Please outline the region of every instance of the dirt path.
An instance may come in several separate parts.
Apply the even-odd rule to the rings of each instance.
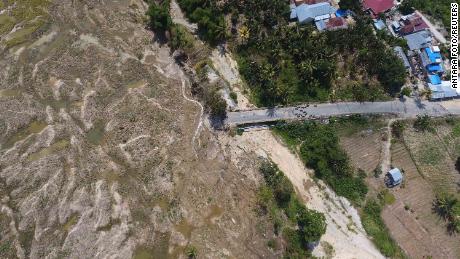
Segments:
[[[445,37],[437,30],[436,26],[431,23],[421,12],[417,11],[415,11],[423,20],[429,27],[430,30],[433,35],[439,42],[443,44],[447,43],[447,41]]]
[[[179,24],[184,26],[190,31],[194,33],[198,28],[198,26],[189,22],[188,21],[180,8],[178,4],[175,0],[172,0],[171,3],[170,13],[174,23]]]
[[[391,119],[388,121],[387,132],[387,140],[384,142],[382,150],[382,154],[381,169],[383,173],[388,172],[391,168],[391,153],[392,129],[392,125],[395,120],[396,119]]]
[[[239,72],[237,62],[233,58],[230,52],[229,53],[222,44],[212,51],[211,58],[214,67],[223,79],[229,83],[231,90],[237,94],[237,110],[247,110],[256,107],[251,104],[249,100],[242,92],[242,88],[241,88],[243,84]]]
[[[322,236],[320,244],[314,249],[313,254],[319,257],[326,255],[323,245],[327,241],[334,249],[333,258],[383,258],[379,251],[377,250],[368,238],[362,226],[358,213],[350,204],[346,199],[339,197],[326,186],[322,183],[316,184],[311,177],[312,171],[305,168],[300,159],[285,146],[278,141],[274,135],[268,130],[247,132],[234,138],[227,138],[228,144],[233,153],[232,158],[243,152],[247,153],[254,152],[260,156],[267,156],[282,170],[293,184],[298,193],[305,202],[308,207],[324,213],[326,217],[327,225],[326,233]]]

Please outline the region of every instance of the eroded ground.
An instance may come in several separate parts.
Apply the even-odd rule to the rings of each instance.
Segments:
[[[266,244],[265,233],[256,227],[264,220],[254,215],[255,195],[260,178],[250,157],[242,160],[239,169],[229,162],[222,148],[204,124],[201,105],[190,98],[188,80],[170,56],[169,49],[153,42],[153,34],[144,28],[146,4],[141,0],[123,1],[24,1],[0,1],[2,26],[0,44],[0,200],[0,257],[56,258],[60,257],[81,258],[116,257],[162,258],[183,256],[187,247],[195,247],[199,254],[210,258],[223,257],[253,258],[275,256]],[[26,6],[29,12],[19,11]]]

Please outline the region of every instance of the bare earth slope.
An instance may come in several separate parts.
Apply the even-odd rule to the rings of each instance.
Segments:
[[[211,258],[222,257],[252,258],[275,256],[267,247],[263,234],[256,227],[260,220],[254,213],[255,193],[260,179],[249,158],[240,163],[240,171],[230,163],[214,136],[202,125],[202,111],[198,104],[188,97],[188,80],[170,57],[168,49],[152,42],[153,35],[143,27],[143,15],[147,5],[141,0],[124,1],[61,0],[38,7],[39,24],[31,30],[17,18],[9,18],[10,27],[2,27],[0,45],[0,258],[59,258],[128,258],[135,256],[142,258],[161,258],[183,256],[185,247],[194,245],[200,255]],[[18,6],[27,5],[28,1],[22,0],[3,10],[1,18],[13,14]]]

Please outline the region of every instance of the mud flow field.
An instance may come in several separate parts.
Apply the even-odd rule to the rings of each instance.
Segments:
[[[383,220],[391,235],[407,255],[412,258],[430,257],[435,258],[457,258],[460,253],[460,239],[458,235],[449,233],[446,227],[446,222],[433,211],[433,203],[436,193],[446,191],[458,197],[458,193],[460,174],[455,169],[455,158],[459,156],[459,137],[458,130],[460,124],[456,121],[448,123],[443,119],[438,119],[435,124],[434,131],[421,132],[417,131],[412,127],[413,121],[407,121],[402,138],[398,139],[393,136],[389,140],[387,127],[379,130],[361,130],[351,134],[344,135],[341,140],[342,145],[349,155],[355,167],[363,169],[367,174],[367,181],[370,187],[370,196],[377,195],[383,191],[390,190],[384,197],[386,204],[382,213]],[[404,171],[404,180],[403,185],[390,189],[384,186],[383,174],[379,177],[374,177],[374,169],[380,168],[385,159],[390,159],[389,164]],[[390,156],[386,158],[385,149],[387,143],[391,141]]]
[[[266,244],[266,233],[257,225],[270,220],[257,217],[254,212],[255,195],[260,178],[251,159],[247,156],[239,162],[239,168],[230,162],[213,134],[203,125],[201,105],[191,99],[188,80],[171,57],[169,49],[155,42],[153,34],[145,28],[147,4],[139,0],[124,1],[24,0],[15,1],[5,0],[0,3],[0,258],[84,258],[115,257],[162,258],[184,256],[189,251],[214,258],[221,257],[255,258],[276,256]]]

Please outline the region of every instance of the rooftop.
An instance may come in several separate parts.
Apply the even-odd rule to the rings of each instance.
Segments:
[[[402,182],[403,177],[401,171],[397,168],[392,168],[388,173],[391,178],[391,179],[393,182],[393,184],[398,184]]]
[[[394,49],[395,52],[398,57],[403,61],[404,65],[406,68],[410,68],[411,66],[407,57],[404,52],[404,51],[401,46],[396,46]]]
[[[424,48],[429,47],[431,46],[432,38],[430,32],[426,30],[421,31],[404,36],[404,37],[407,41],[410,50],[416,50]]]
[[[428,26],[421,17],[417,14],[414,14],[410,15],[404,16],[401,18],[403,25],[404,26],[400,29],[400,33],[404,35],[409,34],[423,30],[428,28]]]
[[[322,2],[324,3],[319,3],[311,5],[303,4],[302,4],[291,10],[291,17],[293,17],[293,12],[295,12],[295,15],[298,19],[300,23],[309,22],[313,20],[318,17],[325,17],[324,19],[330,18],[330,14],[333,14],[336,10],[327,2]]]
[[[366,10],[370,10],[369,9],[376,15],[387,11],[391,9],[395,6],[393,0],[364,0],[363,2],[363,6]]]
[[[460,92],[458,92],[454,89],[451,86],[451,82],[449,81],[441,81],[441,83],[436,85],[431,83],[427,84],[432,92],[431,97],[432,99],[436,99],[449,98],[460,96]]]

